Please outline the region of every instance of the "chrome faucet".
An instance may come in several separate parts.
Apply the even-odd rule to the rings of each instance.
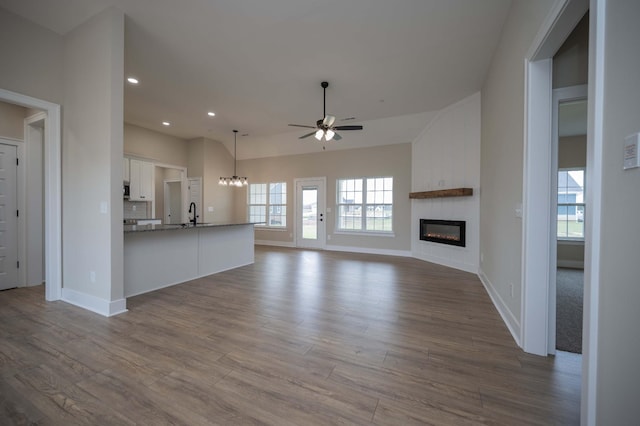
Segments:
[[[193,207],[193,219],[190,219],[190,222],[195,226],[197,223],[196,204],[193,202],[191,202],[189,208],[188,212],[191,213]]]

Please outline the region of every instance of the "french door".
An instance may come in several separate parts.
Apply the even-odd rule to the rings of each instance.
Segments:
[[[295,215],[296,235],[296,246],[304,248],[324,249],[326,240],[326,227],[325,194],[326,178],[316,178],[296,179]]]

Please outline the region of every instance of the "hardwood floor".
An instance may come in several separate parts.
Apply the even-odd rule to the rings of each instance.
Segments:
[[[516,345],[476,276],[414,259],[263,247],[257,246],[255,264],[128,299],[129,312],[108,319],[62,302],[44,302],[44,287],[24,288],[0,292],[0,424],[93,424],[102,425],[151,424],[260,424],[283,425],[339,424],[440,425],[489,424],[519,425],[579,424],[581,356],[567,353],[547,358],[524,354]]]

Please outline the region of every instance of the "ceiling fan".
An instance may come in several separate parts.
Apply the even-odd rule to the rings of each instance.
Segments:
[[[325,140],[326,141],[343,139],[335,130],[363,130],[363,125],[353,125],[333,126],[337,117],[326,114],[326,89],[330,83],[325,81],[321,83],[323,89],[323,110],[324,118],[316,122],[316,126],[289,124],[289,126],[315,129],[314,131],[299,137],[299,139],[303,139],[313,135],[319,141]]]

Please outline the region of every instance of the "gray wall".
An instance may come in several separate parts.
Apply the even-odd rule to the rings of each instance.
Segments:
[[[326,200],[331,212],[327,214],[327,234],[332,236],[327,242],[328,249],[333,246],[394,251],[407,251],[411,249],[410,228],[411,215],[408,195],[411,190],[411,143],[366,148],[334,151],[320,151],[315,154],[307,154],[246,160],[240,161],[238,168],[254,183],[286,181],[288,187],[287,210],[287,227],[286,232],[270,230],[256,230],[256,240],[293,244],[294,211],[293,200],[294,178],[327,177]],[[376,176],[394,176],[394,229],[395,237],[366,236],[335,234],[336,190],[336,182],[337,178],[362,177],[373,177]],[[246,191],[240,190],[236,199],[236,212],[246,218],[247,201]]]
[[[599,324],[597,372],[598,379],[597,424],[628,425],[637,424],[640,417],[640,369],[637,364],[640,351],[640,308],[640,263],[639,259],[640,247],[640,168],[623,171],[622,165],[623,140],[628,135],[640,131],[640,57],[638,53],[640,5],[638,1],[606,1],[604,83],[603,89],[604,107],[602,149],[593,155],[602,159],[602,175],[601,240],[592,242],[600,245],[599,280]]]
[[[24,120],[27,113],[27,109],[23,107],[3,102],[0,102],[0,136],[12,139],[24,140]]]
[[[124,15],[114,9],[107,9],[64,36],[64,95],[62,159],[63,167],[63,298],[70,297],[66,290],[108,301],[119,300],[123,298],[122,158],[123,154],[123,95]]]
[[[2,55],[2,66],[0,66],[0,87],[15,92],[56,103],[61,104],[63,96],[62,72],[63,48],[63,38],[57,34],[0,8],[0,51]]]
[[[552,85],[554,89],[564,87],[587,84],[588,80],[589,26],[589,14],[587,13],[581,20],[558,51],[553,58],[553,80]]]
[[[554,2],[550,0],[539,1],[515,0],[512,4],[503,33],[482,92],[482,125],[480,221],[480,272],[488,286],[493,289],[514,321],[519,325],[521,314],[522,272],[521,260],[522,252],[522,219],[516,216],[516,208],[521,207],[523,199],[524,100],[524,59],[543,21]],[[510,283],[514,286],[513,297],[510,293]]]

